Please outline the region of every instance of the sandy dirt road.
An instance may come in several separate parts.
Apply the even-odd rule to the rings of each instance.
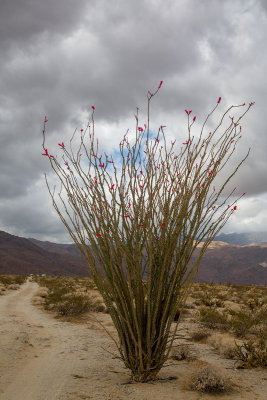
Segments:
[[[98,380],[93,371],[99,366],[103,380],[106,374],[102,371],[100,359],[105,360],[107,354],[101,347],[107,340],[104,334],[95,329],[90,329],[86,326],[76,325],[66,322],[60,322],[31,304],[31,298],[38,289],[38,284],[28,281],[21,289],[0,298],[0,392],[0,400],[40,400],[92,398],[98,397],[97,388]],[[106,397],[103,391],[105,385],[101,384],[102,399]],[[90,379],[87,377],[90,369]],[[92,395],[89,393],[91,387]],[[94,382],[90,384],[92,378]],[[86,393],[83,389],[85,385]]]
[[[19,290],[0,297],[0,400],[77,400],[81,399],[106,400],[184,400],[209,399],[213,396],[182,390],[183,374],[188,372],[190,365],[182,361],[177,368],[175,364],[163,369],[160,374],[161,378],[166,378],[170,376],[177,376],[177,380],[158,381],[153,383],[125,385],[129,380],[129,372],[125,370],[120,360],[115,359],[106,350],[115,352],[115,346],[103,331],[91,321],[86,324],[77,324],[59,321],[31,303],[32,296],[38,291],[37,283],[27,281]],[[248,399],[265,399],[266,386],[263,372],[235,371],[231,366],[232,361],[226,361],[224,367],[229,368],[243,388],[236,393],[223,396],[231,400]],[[202,351],[205,358],[215,364],[223,362],[216,356],[203,347]],[[109,315],[101,314],[102,322],[112,330],[112,325]]]

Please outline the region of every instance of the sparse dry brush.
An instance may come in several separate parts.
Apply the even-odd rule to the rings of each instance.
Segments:
[[[200,365],[195,366],[184,380],[184,388],[192,390],[207,393],[214,393],[212,394],[221,393],[225,393],[233,391],[235,385],[230,377],[222,370],[216,366],[216,368],[213,366],[208,364]]]
[[[91,276],[103,298],[119,336],[119,342],[115,341],[121,359],[132,374],[132,380],[145,381],[155,379],[168,357],[177,334],[178,320],[172,333],[171,328],[178,307],[182,308],[196,274],[199,263],[207,247],[237,208],[237,199],[232,201],[233,190],[225,196],[226,186],[243,163],[248,153],[226,177],[225,168],[234,154],[241,135],[240,121],[253,104],[232,106],[220,117],[218,125],[209,132],[207,126],[210,119],[219,106],[221,97],[205,120],[197,136],[193,131],[196,117],[191,118],[191,111],[187,110],[187,127],[183,145],[167,144],[164,127],[160,126],[157,132],[151,130],[150,115],[151,100],[160,88],[162,82],[154,93],[148,93],[148,107],[146,124],[141,124],[137,108],[135,138],[132,144],[127,131],[120,144],[120,161],[115,162],[112,156],[100,154],[98,141],[95,136],[94,111],[86,129],[74,132],[68,147],[63,142],[59,143],[62,159],[50,154],[45,143],[47,121],[45,117],[43,133],[43,154],[48,160],[61,185],[58,193],[47,183],[54,207],[70,235],[86,259]],[[200,241],[204,242],[193,268],[188,266],[193,253]]]
[[[16,290],[20,288],[20,284],[21,285],[25,282],[26,278],[26,276],[20,275],[0,275],[0,295],[2,295],[6,294],[7,290]]]
[[[267,306],[266,301],[267,287],[258,287],[235,285],[234,290],[238,295],[234,302],[238,303],[238,309],[228,306],[224,309],[218,310],[215,301],[212,305],[202,306],[200,301],[197,313],[197,319],[207,328],[215,330],[215,333],[208,339],[208,343],[214,347],[223,357],[235,359],[240,361],[242,366],[248,368],[261,367],[265,368],[267,365]],[[193,295],[196,298],[201,299],[204,293],[208,293],[209,286],[202,285],[201,290],[195,287]],[[222,291],[225,302],[231,304],[228,300],[233,294],[232,288],[218,288],[218,292]],[[201,339],[201,331],[197,331],[191,335],[191,340],[195,340],[194,336],[195,334],[198,341],[198,335]],[[228,335],[216,333],[216,330],[227,332]],[[216,296],[214,290],[210,295]]]
[[[94,284],[89,279],[79,280],[75,280],[71,278],[61,278],[49,277],[47,278],[40,278],[36,280],[40,286],[48,289],[47,291],[43,290],[39,292],[39,296],[44,298],[43,304],[45,309],[52,311],[56,311],[58,316],[78,316],[90,312],[105,312],[106,309],[101,300],[96,298],[94,295],[87,293],[88,290],[94,288]]]

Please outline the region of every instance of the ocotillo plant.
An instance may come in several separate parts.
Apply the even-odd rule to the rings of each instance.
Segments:
[[[223,197],[227,185],[247,157],[248,153],[216,189],[213,185],[216,178],[228,164],[241,137],[240,121],[254,103],[232,106],[224,112],[216,128],[207,134],[206,129],[209,119],[221,103],[221,97],[206,119],[197,138],[192,133],[196,117],[191,119],[191,110],[185,110],[187,117],[186,140],[175,149],[175,141],[168,147],[164,127],[160,126],[156,134],[150,131],[150,101],[161,87],[162,81],[154,93],[148,92],[148,110],[146,124],[141,126],[137,108],[135,139],[131,146],[127,132],[120,143],[120,163],[116,164],[112,156],[100,154],[98,142],[95,138],[94,107],[87,128],[73,134],[69,146],[59,142],[63,159],[50,155],[45,144],[47,118],[45,117],[43,133],[43,143],[44,153],[61,184],[59,194],[51,189],[46,179],[54,207],[69,233],[87,261],[90,273],[103,298],[118,333],[119,341],[115,340],[120,358],[131,371],[133,380],[142,382],[155,379],[168,358],[174,340],[177,336],[178,321],[171,329],[178,307],[182,308],[191,285],[195,277],[199,263],[207,247],[237,208],[236,201],[230,201],[234,191]],[[194,265],[189,268],[189,260],[200,241],[204,242]],[[238,117],[228,119],[229,111],[242,110]],[[77,134],[79,139],[77,148]]]

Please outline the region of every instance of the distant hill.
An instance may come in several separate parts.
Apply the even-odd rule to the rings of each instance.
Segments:
[[[18,237],[2,231],[0,231],[0,274],[40,274],[44,273],[54,275],[80,276],[84,276],[88,275],[85,262],[82,256],[77,250],[75,245],[60,245],[52,243]]]
[[[33,239],[27,239],[19,237],[0,231],[0,274],[43,274],[73,276],[88,276],[88,272],[83,257],[77,248],[75,244],[58,244],[50,242]],[[209,282],[211,281],[225,283],[267,285],[267,246],[249,245],[243,246],[227,243],[217,240],[212,242],[205,254],[200,264],[197,279],[198,282]],[[191,265],[195,260],[200,249],[198,248],[192,258]],[[221,234],[221,237],[229,236]]]
[[[198,282],[209,282],[211,281],[223,283],[248,284],[263,285],[267,285],[267,246],[239,246],[221,242],[213,242],[209,247],[204,256],[200,264],[197,279]],[[196,258],[199,248],[192,258],[192,263]]]
[[[242,246],[257,245],[261,245],[259,246],[266,245],[267,247],[267,232],[253,232],[247,233],[249,232],[245,233],[234,233],[226,234],[222,233],[215,238],[214,241],[219,241],[231,244]]]

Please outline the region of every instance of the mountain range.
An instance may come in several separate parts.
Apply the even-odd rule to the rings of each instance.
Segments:
[[[222,234],[215,239],[208,248],[200,264],[197,279],[198,282],[210,282],[244,284],[267,285],[267,233],[262,233],[258,235],[246,234],[235,234]],[[60,244],[32,239],[28,239],[12,235],[6,232],[0,231],[0,274],[39,274],[73,276],[89,276],[88,270],[83,257],[77,248],[75,244]],[[191,265],[196,258],[200,248],[198,248],[192,258]],[[235,243],[245,243],[241,245]]]

